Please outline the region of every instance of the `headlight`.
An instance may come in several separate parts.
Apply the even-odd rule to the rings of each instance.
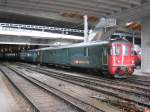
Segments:
[[[120,60],[115,61],[117,62],[118,65],[120,62]]]
[[[136,62],[133,60],[130,62],[133,64]]]

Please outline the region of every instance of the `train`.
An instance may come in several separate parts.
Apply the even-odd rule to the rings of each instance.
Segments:
[[[134,57],[134,51],[132,43],[126,40],[122,39],[112,39],[108,41],[98,42],[88,42],[69,45],[57,47],[49,47],[25,51],[20,52],[19,56],[22,61],[33,63],[46,64],[56,65],[74,67],[91,70],[94,70],[102,72],[103,74],[107,74],[109,76],[118,78],[131,76],[134,71],[135,62]]]
[[[0,53],[0,61],[19,61],[20,60],[19,53]]]
[[[134,48],[134,53],[135,51],[134,55],[135,53],[135,66],[137,67],[141,67],[142,56],[140,55],[142,55],[141,48],[140,47],[136,45]]]
[[[123,38],[126,39],[131,42],[134,43],[134,47],[133,45],[134,49],[135,61],[135,68],[141,68],[141,63],[142,59],[141,56],[142,58],[141,53],[142,53],[141,50],[141,46],[140,48],[141,44],[141,39],[139,34],[134,35],[129,33],[117,32],[110,36],[111,39]]]

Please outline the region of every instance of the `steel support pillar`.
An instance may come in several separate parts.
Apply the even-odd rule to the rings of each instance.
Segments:
[[[135,32],[133,30],[133,38],[132,43],[133,41],[133,47],[135,44]]]
[[[88,42],[88,16],[86,15],[84,15],[84,42]]]
[[[143,18],[142,27],[142,36],[141,41],[142,55],[142,66],[141,67],[143,72],[145,72],[150,73],[150,15],[149,17]]]

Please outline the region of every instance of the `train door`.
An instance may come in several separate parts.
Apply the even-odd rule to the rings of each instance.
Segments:
[[[104,47],[102,53],[102,65],[108,65],[108,48],[106,47]]]
[[[39,55],[39,63],[42,64],[43,60],[42,61],[43,53],[41,50],[39,53],[40,57]]]
[[[33,53],[33,62],[37,62],[37,54],[34,50]]]

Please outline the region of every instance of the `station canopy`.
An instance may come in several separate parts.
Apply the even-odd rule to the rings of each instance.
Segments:
[[[83,17],[86,13],[87,16],[88,14],[89,28],[91,28],[96,25],[99,20],[99,18],[104,17],[109,17],[116,18],[120,16],[120,17],[124,18],[125,15],[121,12],[129,12],[130,9],[135,9],[139,7],[142,8],[146,4],[148,4],[149,0],[0,0],[0,21],[3,22],[15,23],[28,24],[44,25],[48,26],[68,28],[83,29]],[[119,15],[122,14],[122,16]]]

